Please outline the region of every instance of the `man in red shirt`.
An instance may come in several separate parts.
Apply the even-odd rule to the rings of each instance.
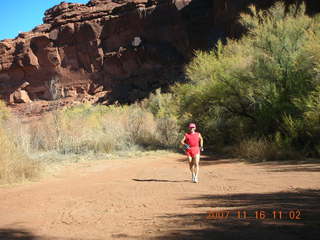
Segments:
[[[189,133],[186,133],[181,141],[181,143],[184,147],[186,154],[188,157],[189,164],[190,170],[192,174],[192,182],[197,183],[198,181],[199,166],[200,156],[200,150],[203,151],[203,139],[200,133],[195,131],[196,130],[196,126],[194,123],[190,123],[189,126]],[[200,148],[199,145],[199,140],[200,142]]]

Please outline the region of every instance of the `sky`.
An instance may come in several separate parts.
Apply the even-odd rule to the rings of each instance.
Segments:
[[[44,11],[62,2],[62,0],[16,0],[14,1],[1,1],[0,10],[0,40],[8,38],[14,38],[21,32],[26,32],[32,30],[34,27],[43,23]],[[65,0],[66,2],[79,3],[86,3],[90,0]]]

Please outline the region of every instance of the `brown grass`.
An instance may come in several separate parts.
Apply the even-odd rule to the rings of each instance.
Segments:
[[[268,160],[273,160],[278,159],[279,155],[280,155],[279,150],[275,144],[271,143],[265,139],[246,139],[248,140],[244,140],[236,147],[235,154],[240,157],[245,159],[261,161]]]
[[[39,163],[27,157],[15,143],[9,138],[4,129],[0,128],[0,147],[1,151],[0,158],[0,183],[2,184],[7,183],[20,182],[25,180],[29,180],[33,179],[39,175],[40,166]]]
[[[151,112],[136,105],[115,107],[81,105],[76,107],[69,108],[62,111],[55,111],[38,121],[30,124],[26,126],[26,132],[29,136],[24,139],[30,139],[30,145],[29,149],[35,149],[38,151],[57,151],[64,154],[70,153],[75,154],[81,154],[90,152],[99,153],[109,153],[117,151],[129,150],[138,146],[149,149],[153,149],[163,146],[175,146],[178,134],[178,126],[175,120],[156,119]]]
[[[55,111],[45,115],[39,120],[21,124],[17,118],[7,115],[7,110],[3,105],[1,108],[3,115],[0,126],[0,148],[2,152],[0,156],[0,180],[2,183],[19,181],[37,176],[40,171],[40,160],[41,158],[41,167],[45,167],[49,166],[51,162],[60,161],[58,155],[79,156],[110,154],[115,154],[123,152],[131,152],[147,150],[155,150],[160,148],[175,147],[178,141],[179,133],[178,125],[176,119],[162,118],[157,118],[148,110],[136,104],[129,106],[103,106],[99,105],[95,106],[86,104]],[[34,161],[30,159],[38,159],[39,161]],[[46,159],[42,159],[45,154]]]
[[[235,157],[239,157],[244,159],[256,161],[262,161],[283,160],[303,160],[304,158],[302,154],[294,150],[278,146],[275,142],[271,142],[264,138],[257,139],[253,138],[251,139],[247,139],[242,141],[239,145],[234,148],[233,154]]]

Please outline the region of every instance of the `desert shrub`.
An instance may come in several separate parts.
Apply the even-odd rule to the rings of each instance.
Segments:
[[[180,127],[176,118],[168,117],[164,117],[166,118],[160,118],[156,119],[157,124],[156,131],[156,138],[158,141],[160,146],[167,148],[177,148],[182,137],[181,134]]]
[[[15,141],[14,137],[12,136],[10,126],[7,122],[9,119],[9,110],[6,108],[4,103],[0,102],[0,165],[0,183],[10,183],[33,179],[38,176],[40,168],[39,163],[31,159],[25,154],[20,146],[20,143]]]
[[[10,115],[10,113],[4,102],[0,100],[0,122],[4,121],[9,119]]]
[[[182,118],[178,118],[178,107],[179,105],[176,101],[179,99],[172,93],[161,93],[161,89],[156,89],[155,93],[151,93],[148,98],[143,100],[141,103],[141,107],[147,111],[152,113],[156,121],[156,128],[155,130],[156,140],[159,146],[172,148],[176,148],[179,144],[180,139],[182,136],[181,132],[182,132],[183,123],[185,123]]]
[[[320,25],[319,21],[305,14],[305,5],[292,5],[287,8],[280,1],[268,10],[257,11],[254,6],[250,7],[250,14],[241,14],[240,22],[247,30],[247,34],[238,40],[228,40],[226,46],[219,42],[214,49],[208,52],[195,52],[196,56],[186,69],[187,76],[191,81],[187,84],[178,84],[172,88],[177,97],[178,109],[178,117],[186,121],[196,121],[203,131],[206,142],[217,145],[236,144],[245,139],[267,139],[274,142],[279,147],[290,149],[292,148],[312,155],[317,154],[316,147],[320,141],[315,121],[312,128],[307,117],[317,112],[309,109],[305,104],[313,102],[310,98],[319,85],[319,52],[313,49],[320,49]],[[317,108],[317,103],[312,107]]]
[[[229,149],[229,153],[232,153],[234,156],[253,161],[261,161],[282,160],[302,160],[305,158],[301,153],[290,147],[284,147],[276,142],[272,140],[268,140],[267,138],[251,138],[249,139],[245,139],[235,146],[234,146]]]
[[[67,108],[63,110],[55,111],[45,116],[39,121],[30,123],[27,127],[30,138],[30,146],[38,151],[57,151],[64,154],[72,153],[79,154],[91,152],[96,153],[100,152],[107,153],[118,151],[127,150],[138,147],[147,148],[158,148],[164,145],[167,146],[173,141],[166,142],[162,139],[168,138],[169,130],[175,130],[175,123],[167,123],[167,126],[171,126],[171,129],[163,130],[163,124],[160,120],[156,119],[152,113],[138,104],[133,104],[130,106],[105,106],[99,105],[93,106],[84,104],[74,107]],[[172,132],[173,136],[176,133]]]
[[[145,146],[156,144],[155,140],[156,126],[156,122],[152,113],[148,112],[136,105],[132,105],[128,110],[127,114],[128,116],[126,125],[126,129],[129,134],[131,141],[140,145]]]
[[[91,107],[87,104],[78,106],[52,112],[44,117],[39,121],[31,123],[28,127],[28,130],[31,137],[31,144],[37,151],[50,151],[54,150],[64,154],[71,153],[79,154],[92,151],[93,152],[112,152],[116,147],[117,141],[114,140],[121,138],[123,131],[119,131],[119,127],[116,117],[112,114],[108,114],[108,109],[102,109],[99,107]],[[108,120],[109,128],[106,127],[105,115],[111,116]]]
[[[267,160],[273,160],[278,159],[279,155],[279,150],[275,144],[270,142],[265,139],[248,139],[240,142],[240,144],[236,147],[235,152],[236,156],[247,159],[254,160],[262,161]]]
[[[178,105],[177,105],[175,96],[171,93],[161,93],[161,89],[157,89],[154,93],[151,93],[147,99],[145,99],[141,102],[141,106],[145,109],[153,114],[156,118],[175,117],[178,109],[177,110]]]

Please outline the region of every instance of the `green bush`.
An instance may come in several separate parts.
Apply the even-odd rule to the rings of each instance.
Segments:
[[[319,122],[308,118],[317,119],[318,102],[313,99],[319,95],[320,45],[320,22],[315,18],[310,17],[305,14],[305,5],[285,7],[280,1],[268,10],[257,11],[254,6],[250,6],[250,14],[241,14],[240,22],[247,30],[247,34],[238,40],[228,40],[226,46],[219,42],[215,48],[209,52],[196,52],[194,60],[187,66],[186,72],[190,80],[189,84],[178,84],[172,89],[177,98],[178,107],[178,117],[186,121],[196,121],[203,131],[203,135],[208,143],[215,145],[237,144],[248,138],[262,139],[266,138],[283,148],[299,150],[307,155],[315,155],[319,156],[318,149],[320,142],[318,131]]]

